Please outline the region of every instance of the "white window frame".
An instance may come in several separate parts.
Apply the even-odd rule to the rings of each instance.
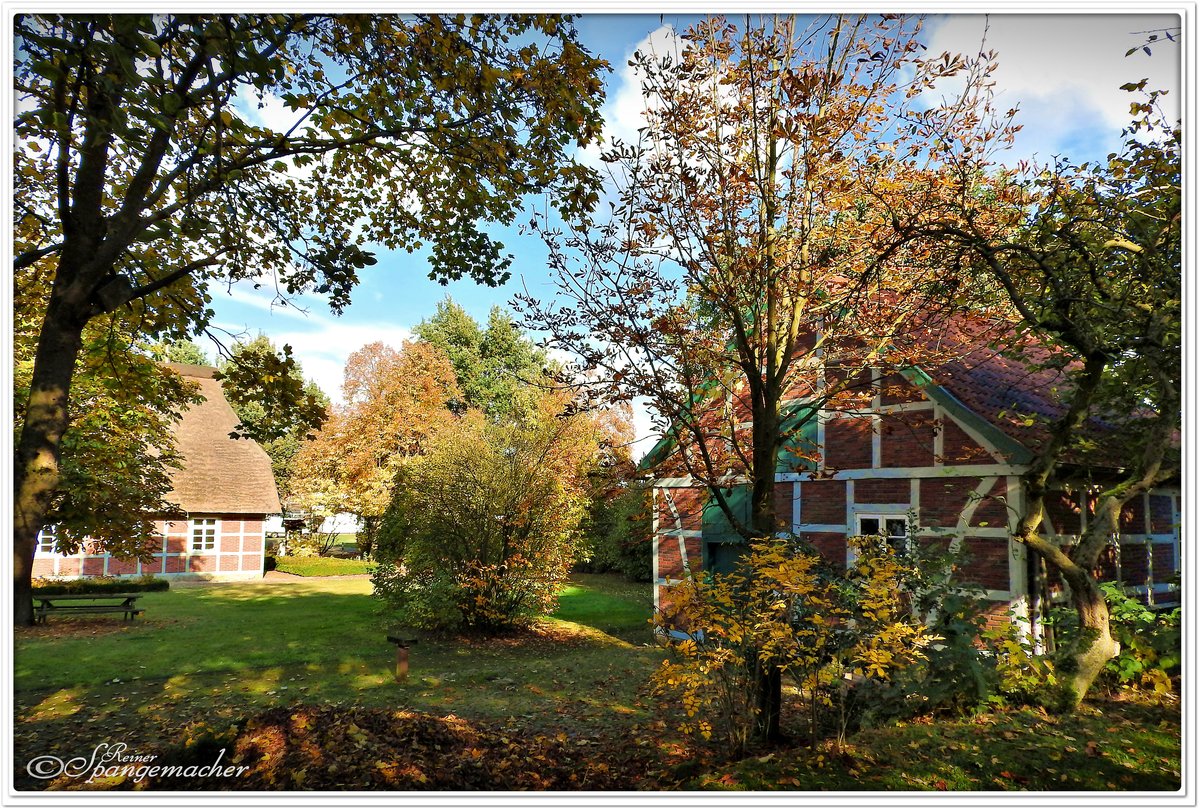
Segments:
[[[57,524],[48,524],[38,533],[37,544],[37,552],[40,554],[54,554],[57,550]]]
[[[215,518],[206,518],[190,518],[188,524],[188,541],[187,550],[189,554],[217,553],[219,549],[219,540],[221,533],[221,519]],[[207,546],[205,541],[209,539],[206,535],[208,529],[211,529],[211,546]],[[205,532],[199,536],[202,542],[199,548],[196,544],[198,531]]]
[[[880,535],[890,544],[907,551],[909,547],[909,516],[908,511],[897,511],[893,512],[883,511],[865,511],[853,513],[853,531],[851,536],[861,536],[865,534],[862,530],[862,520],[867,519],[874,519],[879,521],[879,526],[886,529],[888,521],[902,520],[905,528],[903,535]],[[854,547],[847,543],[846,563],[849,568],[856,558]],[[895,539],[901,541],[900,546],[890,542]]]

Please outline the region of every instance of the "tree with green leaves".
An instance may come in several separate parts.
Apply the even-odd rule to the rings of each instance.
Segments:
[[[330,417],[311,441],[303,443],[295,459],[291,496],[311,515],[329,517],[343,512],[355,514],[363,528],[358,538],[360,548],[367,554],[372,550],[375,531],[392,498],[397,475],[415,458],[421,455],[432,438],[453,419],[450,404],[462,399],[451,363],[439,348],[419,341],[406,341],[398,350],[377,341],[350,354],[344,371],[343,404],[333,408]]]
[[[1021,330],[1051,349],[1045,361],[1022,357],[1033,369],[1055,368],[1061,375],[1066,407],[1046,422],[1047,434],[1022,479],[1024,506],[1014,538],[1038,554],[1066,582],[1081,631],[1068,647],[1070,697],[1077,706],[1119,646],[1111,631],[1108,603],[1093,574],[1110,539],[1121,534],[1121,514],[1132,499],[1180,475],[1179,431],[1182,423],[1182,240],[1181,129],[1178,121],[1168,121],[1157,106],[1158,92],[1145,93],[1146,81],[1126,84],[1123,89],[1145,95],[1131,105],[1136,117],[1123,134],[1123,147],[1099,164],[1060,161],[1028,178],[1010,177],[1005,194],[990,198],[992,210],[1013,223],[1004,233],[980,226],[975,205],[949,210],[944,220],[911,227],[912,235],[938,239],[957,255],[957,267],[976,271],[975,279],[998,287],[1016,315]],[[1086,528],[1073,544],[1064,546],[1049,537],[1048,496],[1067,487],[1077,487],[1080,464],[1094,484],[1082,497],[1091,501]]]
[[[827,15],[810,20],[780,15],[746,18],[742,24],[709,16],[682,35],[678,54],[637,53],[631,61],[641,78],[646,122],[636,143],[615,143],[602,155],[616,184],[611,219],[581,228],[539,219],[554,272],[555,294],[549,302],[520,298],[527,325],[552,336],[552,345],[580,358],[580,376],[598,401],[645,397],[660,417],[665,439],[650,461],[664,477],[685,476],[703,487],[744,541],[771,536],[775,530],[775,475],[784,449],[803,455],[802,429],[844,394],[859,373],[888,361],[893,345],[915,320],[935,317],[942,267],[923,244],[895,232],[893,210],[921,221],[937,212],[1010,136],[1007,115],[995,109],[987,87],[993,55],[926,55],[919,37],[920,19],[891,15]],[[779,736],[780,668],[758,666],[759,732],[764,739]],[[751,503],[748,517],[727,496],[730,482],[744,483]],[[962,91],[946,97],[937,86],[953,76]]]
[[[119,557],[137,557],[151,553],[160,540],[154,518],[174,508],[166,499],[171,487],[171,472],[182,464],[173,437],[173,424],[183,410],[199,397],[194,385],[139,351],[118,318],[102,318],[86,327],[77,364],[72,398],[76,416],[62,438],[60,476],[50,498],[44,522],[57,526],[57,551],[70,554],[79,550],[86,540]],[[14,337],[15,424],[20,426],[33,368],[34,319],[18,316]]]
[[[286,372],[288,385],[302,387],[299,394],[289,390],[287,396],[273,400],[261,398],[259,390],[243,391],[231,389],[239,377],[221,377],[226,396],[240,421],[239,432],[260,437],[259,442],[270,458],[280,499],[285,501],[291,496],[296,457],[304,443],[314,437],[314,432],[325,420],[331,406],[329,398],[313,380],[305,378],[300,363],[291,364]],[[257,358],[248,363],[243,362],[247,353],[279,357],[279,352],[267,336],[261,333],[251,340],[234,344],[230,360],[220,364],[219,370],[232,369],[248,365],[254,368],[262,368],[265,362]],[[259,388],[259,381],[257,377],[250,380],[254,390]]]
[[[201,347],[191,340],[185,339],[170,341],[160,341],[151,347],[150,356],[157,361],[206,366],[211,365],[211,360]]]
[[[548,361],[545,353],[528,338],[513,321],[511,314],[500,307],[492,307],[486,326],[482,327],[459,305],[447,296],[438,306],[434,315],[418,324],[414,331],[418,338],[444,351],[450,357],[463,397],[462,402],[453,405],[458,409],[477,408],[492,418],[501,418],[513,412],[518,406],[518,399],[532,391],[532,386],[546,380]]]
[[[31,623],[30,574],[36,539],[59,483],[62,443],[71,419],[71,387],[89,321],[118,312],[141,334],[171,340],[195,335],[208,324],[207,282],[247,280],[286,296],[309,291],[325,295],[335,313],[345,308],[360,271],[376,262],[368,246],[429,251],[432,277],[504,281],[511,258],[480,228],[483,222],[512,223],[527,192],[546,192],[568,217],[581,216],[595,203],[594,172],[572,161],[575,150],[598,136],[602,63],[580,46],[569,18],[540,15],[37,15],[15,18],[15,176],[23,192],[14,204],[14,270],[18,284],[36,278],[47,287],[14,457],[14,621]],[[280,378],[275,367],[246,372],[261,379]],[[255,109],[282,108],[282,118],[260,117]]]

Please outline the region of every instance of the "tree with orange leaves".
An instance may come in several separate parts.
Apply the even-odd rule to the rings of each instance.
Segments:
[[[325,516],[347,511],[357,516],[365,526],[359,544],[370,552],[375,530],[392,497],[393,484],[400,469],[423,451],[429,439],[454,419],[447,405],[461,396],[449,358],[442,351],[425,342],[408,341],[398,350],[381,343],[372,343],[349,355],[344,373],[343,404],[334,408],[332,415],[315,438],[301,449],[296,462],[297,475],[293,487],[300,502],[308,509]]]
[[[603,156],[616,183],[611,221],[589,229],[562,230],[546,219],[537,223],[549,247],[558,287],[554,303],[520,299],[528,324],[553,334],[553,344],[579,356],[594,396],[603,399],[649,398],[666,436],[651,461],[707,486],[731,525],[748,540],[773,533],[775,468],[782,449],[805,452],[796,442],[804,423],[850,394],[857,373],[903,350],[903,332],[959,304],[943,283],[945,254],[937,242],[910,239],[898,228],[940,214],[956,199],[979,193],[991,154],[1011,139],[1011,114],[993,109],[988,88],[993,56],[926,55],[917,37],[921,21],[892,15],[854,18],[837,15],[805,21],[789,16],[747,20],[741,27],[714,16],[684,33],[678,55],[638,53],[631,60],[642,79],[646,123],[636,144],[615,143]],[[764,738],[778,735],[779,671],[759,662],[758,729]],[[750,520],[740,520],[722,488],[742,481],[751,487]],[[842,367],[826,380],[824,366]]]

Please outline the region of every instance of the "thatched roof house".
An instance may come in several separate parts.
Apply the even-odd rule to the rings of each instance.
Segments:
[[[156,518],[160,543],[143,559],[119,559],[86,544],[77,554],[65,555],[56,552],[53,532],[43,532],[34,562],[35,576],[62,578],[139,575],[216,579],[246,579],[262,577],[265,559],[264,535],[266,517],[281,511],[270,459],[262,448],[252,440],[230,438],[239,421],[223,393],[214,368],[170,363],[171,369],[199,385],[204,400],[184,410],[174,429],[177,447],[183,459],[183,468],[171,471],[172,489],[165,500],[179,507],[179,511]]]
[[[214,376],[216,368],[172,363],[169,367],[190,381],[198,384],[204,401],[185,410],[175,429],[177,446],[185,465],[171,474],[172,488],[166,499],[179,505],[186,513],[259,514],[278,514],[281,510],[270,459],[265,452],[253,439],[229,437],[240,421],[223,394],[220,383]]]

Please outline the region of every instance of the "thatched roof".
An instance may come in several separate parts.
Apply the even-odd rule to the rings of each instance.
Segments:
[[[188,408],[176,424],[175,435],[178,449],[184,460],[183,468],[172,472],[172,489],[165,499],[192,514],[277,514],[281,509],[270,460],[265,451],[254,441],[246,438],[232,439],[229,435],[240,421],[226,399],[211,367],[171,363],[167,366],[198,385],[205,400]]]

